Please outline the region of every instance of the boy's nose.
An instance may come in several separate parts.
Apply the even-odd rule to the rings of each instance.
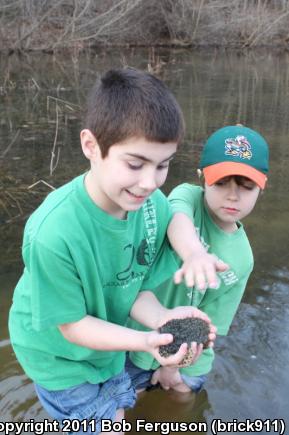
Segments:
[[[237,200],[239,195],[239,187],[235,181],[234,179],[231,179],[228,186],[228,195],[229,199],[233,200]]]
[[[141,179],[139,181],[139,187],[144,190],[147,191],[152,191],[159,187],[158,184],[158,182],[156,174],[154,171],[148,171],[144,173]]]

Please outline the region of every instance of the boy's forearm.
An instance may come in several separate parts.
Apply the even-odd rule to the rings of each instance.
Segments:
[[[130,317],[138,322],[151,329],[157,330],[160,325],[159,323],[162,318],[167,310],[158,300],[152,292],[148,291],[143,291],[139,293],[139,294],[135,302],[132,307],[130,314]]]
[[[181,212],[179,213],[175,213],[168,227],[167,234],[170,242],[173,248],[181,258],[183,261],[187,258],[192,255],[202,254],[206,252],[197,234],[193,223],[188,216]]]
[[[137,331],[115,324],[87,315],[82,319],[80,321],[59,325],[59,329],[65,339],[75,344],[96,350],[109,351],[144,351],[146,348],[146,333],[141,331]]]

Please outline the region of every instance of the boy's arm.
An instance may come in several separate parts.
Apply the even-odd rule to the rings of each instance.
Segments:
[[[105,351],[142,351],[151,353],[156,360],[162,365],[177,365],[183,359],[187,349],[187,345],[182,345],[176,354],[168,358],[162,358],[158,352],[159,346],[170,343],[173,340],[171,334],[161,334],[156,331],[145,332],[141,331],[137,331],[87,315],[79,321],[67,323],[57,326],[65,339],[77,345],[86,347],[91,349]]]
[[[158,362],[162,365],[178,365],[184,357],[187,351],[187,343],[182,344],[178,352],[167,358],[161,357],[158,350],[159,346],[170,343],[173,338],[171,334],[161,334],[155,330],[147,332],[134,330],[87,315],[79,321],[59,325],[59,329],[65,339],[75,344],[97,350],[110,351],[142,351],[151,353]],[[208,318],[205,314],[193,307],[180,307],[170,310],[162,306],[151,292],[141,292],[133,306],[131,312],[131,316],[153,329],[157,329],[168,320],[178,317],[179,318],[193,316],[201,317],[210,324],[211,333],[209,337],[212,345],[215,338],[215,329],[211,324]],[[200,352],[196,346],[191,349],[196,352]]]
[[[199,290],[204,290],[208,287],[213,288],[217,287],[218,283],[218,278],[215,272],[228,270],[228,265],[214,255],[208,253],[202,244],[197,234],[193,223],[189,217],[184,213],[180,212],[176,212],[173,216],[168,227],[167,234],[170,242],[173,248],[183,261],[183,265],[175,274],[174,279],[177,284],[181,282],[184,279],[188,287],[197,286]]]

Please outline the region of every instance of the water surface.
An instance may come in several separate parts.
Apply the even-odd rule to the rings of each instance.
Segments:
[[[225,124],[241,122],[261,132],[270,144],[271,156],[271,168],[267,190],[261,197],[252,215],[244,221],[254,251],[255,268],[247,287],[246,292],[228,336],[217,339],[215,364],[204,391],[195,397],[180,396],[175,393],[156,390],[141,396],[136,407],[126,415],[133,424],[138,419],[145,419],[150,422],[206,422],[209,434],[212,421],[219,418],[226,422],[262,419],[283,419],[289,425],[288,397],[289,377],[287,368],[289,357],[289,302],[288,298],[289,282],[288,258],[289,234],[288,228],[289,210],[288,192],[289,172],[288,130],[289,126],[289,56],[251,52],[242,54],[213,51],[206,52],[133,50],[123,52],[110,50],[83,54],[71,53],[64,56],[38,55],[18,57],[2,57],[0,65],[0,154],[1,218],[0,319],[0,349],[1,355],[0,378],[0,403],[1,421],[40,421],[47,417],[37,400],[32,386],[16,361],[10,345],[7,327],[7,318],[14,286],[21,272],[20,250],[23,226],[28,216],[50,190],[49,185],[57,187],[89,167],[81,152],[79,142],[81,111],[86,95],[97,75],[109,68],[126,64],[137,67],[153,69],[173,90],[185,113],[187,132],[184,143],[171,167],[169,176],[163,190],[167,193],[178,183],[196,181],[197,162],[203,141],[212,132]]]

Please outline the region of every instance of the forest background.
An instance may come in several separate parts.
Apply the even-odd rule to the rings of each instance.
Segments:
[[[0,50],[8,52],[38,50],[52,52],[65,48],[80,50],[101,45],[136,46],[167,46],[196,47],[217,46],[238,48],[267,46],[289,49],[289,0],[53,0],[0,0]]]

